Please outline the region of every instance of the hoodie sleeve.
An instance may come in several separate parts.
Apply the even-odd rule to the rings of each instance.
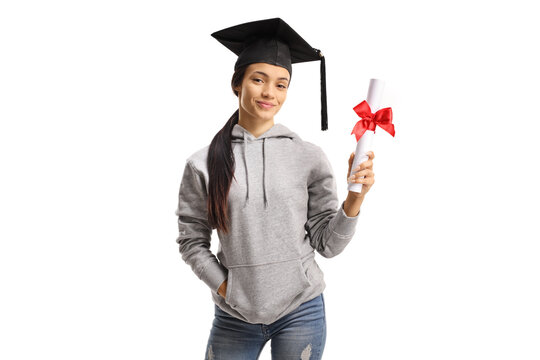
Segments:
[[[186,163],[180,187],[179,194],[178,208],[175,213],[178,217],[178,221],[179,235],[176,241],[179,245],[179,251],[182,255],[182,259],[191,266],[193,272],[217,294],[217,290],[227,277],[228,271],[218,260],[216,256],[211,252],[210,247],[212,229],[208,223],[207,204],[207,194],[204,176],[197,171],[188,159]]]
[[[316,165],[312,170],[308,185],[309,200],[308,201],[308,219],[305,225],[310,241],[311,246],[324,257],[329,258],[336,256],[343,251],[354,235],[360,212],[356,216],[352,217],[347,216],[343,208],[344,202],[339,203],[339,209],[338,207],[337,186],[331,165],[325,153],[320,149],[319,160]]]

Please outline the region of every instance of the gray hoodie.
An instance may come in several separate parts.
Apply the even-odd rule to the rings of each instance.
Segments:
[[[207,167],[208,145],[192,154],[186,162],[180,187],[177,211],[179,231],[177,241],[182,258],[211,290],[213,302],[224,311],[245,322],[269,324],[289,313],[303,303],[321,294],[326,286],[323,273],[314,259],[314,250],[328,259],[342,252],[353,236],[359,216],[348,217],[343,210],[343,203],[338,203],[336,183],[330,162],[320,147],[301,138],[282,124],[277,124],[256,138],[239,124],[233,125],[232,144],[236,165],[228,199],[230,231],[227,235],[218,230],[219,243],[217,257],[209,250],[213,228],[208,225],[207,202],[209,177]],[[218,294],[217,289],[228,278],[225,298]]]

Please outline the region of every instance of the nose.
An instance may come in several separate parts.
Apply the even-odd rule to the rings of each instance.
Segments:
[[[274,90],[272,86],[272,85],[267,83],[267,84],[264,85],[262,92],[262,96],[266,98],[273,98],[274,96],[273,94]]]

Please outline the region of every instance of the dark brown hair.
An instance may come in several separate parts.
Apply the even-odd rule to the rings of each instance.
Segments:
[[[239,120],[239,108],[232,115],[223,127],[214,137],[209,147],[207,159],[207,165],[209,176],[207,208],[208,212],[208,220],[210,225],[218,230],[228,233],[229,229],[228,204],[228,196],[235,168],[235,160],[232,148],[231,139],[232,130],[234,126]],[[238,92],[233,88],[241,86],[248,64],[237,69],[232,76],[231,85],[234,94],[238,97]]]
[[[209,147],[207,159],[207,165],[209,176],[207,208],[208,212],[208,220],[211,227],[228,234],[229,228],[228,205],[228,197],[235,169],[235,160],[232,148],[231,137],[233,126],[239,122],[239,108],[232,115],[223,127],[214,137]],[[233,74],[231,82],[231,86],[234,94],[238,97],[238,92],[233,88],[241,86],[248,64],[237,69]],[[289,86],[292,77],[290,76],[289,81]]]

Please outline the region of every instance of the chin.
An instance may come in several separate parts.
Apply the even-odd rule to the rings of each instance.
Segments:
[[[276,112],[268,113],[269,112],[262,114],[261,117],[262,119],[270,121],[270,120],[274,119],[274,118],[277,113]]]
[[[278,113],[277,112],[277,111],[272,110],[272,111],[257,109],[256,113],[262,118],[271,118]]]

